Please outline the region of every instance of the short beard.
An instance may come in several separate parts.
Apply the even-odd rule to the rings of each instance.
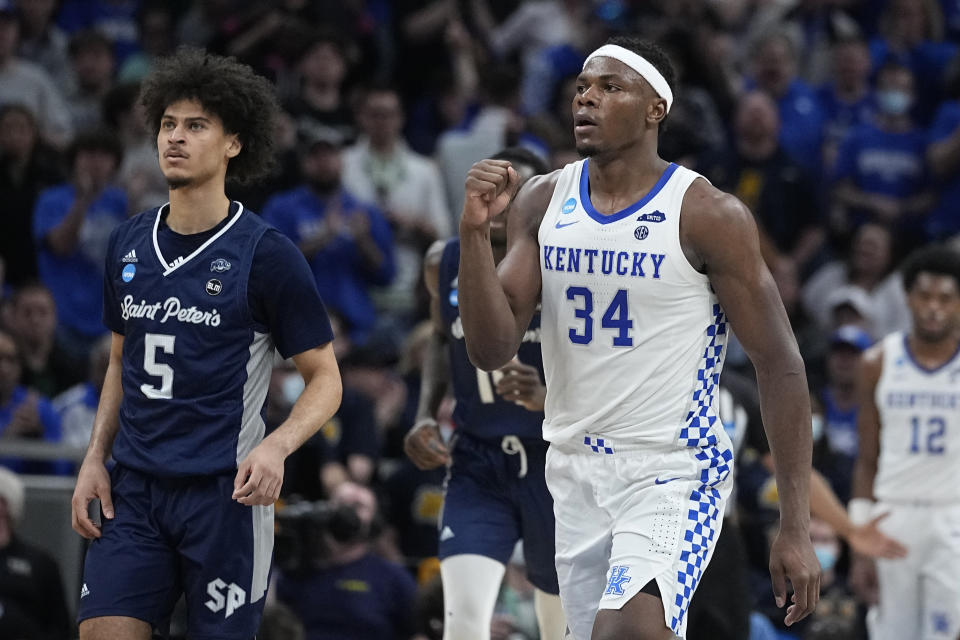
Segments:
[[[173,178],[171,179],[167,179],[168,188],[171,190],[176,190],[183,187],[189,186],[193,181],[189,178]]]
[[[576,150],[581,158],[588,158],[598,154],[601,150],[599,148],[593,145],[576,145]]]

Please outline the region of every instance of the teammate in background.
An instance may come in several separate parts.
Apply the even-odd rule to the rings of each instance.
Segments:
[[[148,640],[154,627],[163,629],[180,594],[185,593],[190,637],[251,639],[257,631],[266,591],[273,543],[273,503],[281,490],[284,460],[334,414],[340,400],[341,385],[326,314],[305,258],[287,238],[225,195],[225,179],[244,181],[264,175],[271,157],[276,108],[271,86],[244,64],[197,50],[183,49],[159,63],[145,82],[141,98],[150,126],[156,131],[160,166],[169,184],[170,203],[135,216],[115,229],[110,241],[104,284],[104,323],[114,333],[111,354],[88,451],[80,469],[72,502],[74,530],[92,540],[87,554],[78,613],[81,640]],[[265,438],[261,415],[275,351],[292,358],[307,384],[287,420]],[[94,498],[102,500],[102,527],[87,514]],[[108,475],[103,462],[112,454],[117,463]]]
[[[744,205],[686,169],[657,156],[658,130],[672,103],[672,66],[661,49],[632,38],[615,38],[589,56],[578,79],[573,106],[577,149],[586,159],[521,185],[520,177],[507,161],[483,160],[469,171],[460,229],[459,303],[470,360],[484,370],[496,370],[512,358],[540,301],[547,394],[543,432],[550,444],[545,475],[555,503],[558,578],[568,625],[575,640],[625,638],[648,640],[684,637],[689,602],[713,548],[731,483],[732,449],[716,413],[715,398],[729,321],[757,369],[763,413],[776,466],[782,523],[771,549],[770,567],[777,606],[788,605],[787,579],[794,589],[784,622],[791,624],[811,613],[819,597],[819,567],[809,538],[810,408],[803,363],[773,280],[761,258],[755,221]],[[512,202],[506,256],[497,267],[489,243],[489,221]]]
[[[914,328],[908,333],[894,332],[863,354],[860,370],[859,452],[854,472],[853,495],[849,508],[852,522],[862,522],[876,512],[890,512],[881,529],[905,542],[909,554],[904,559],[877,561],[878,616],[870,637],[874,640],[913,638],[919,640],[956,639],[960,633],[960,490],[957,479],[960,468],[960,312],[960,254],[946,247],[930,246],[913,253],[901,268]],[[851,573],[862,592],[871,570],[867,559],[855,557]]]
[[[460,240],[456,238],[434,242],[425,256],[424,279],[431,298],[432,333],[425,362],[417,420],[405,439],[405,451],[421,470],[450,464],[440,528],[439,548],[445,607],[444,640],[489,640],[492,615],[507,563],[518,540],[522,539],[528,578],[535,587],[535,604],[541,639],[560,640],[565,630],[554,562],[554,528],[553,503],[543,477],[547,444],[541,437],[544,395],[539,316],[533,315],[516,357],[492,374],[475,368],[467,356],[457,301]],[[535,154],[521,148],[508,148],[493,158],[510,162],[523,180],[550,170]],[[457,428],[451,449],[444,445],[435,417],[451,378],[456,402],[454,417]],[[490,241],[497,264],[506,253],[506,209],[490,223]]]

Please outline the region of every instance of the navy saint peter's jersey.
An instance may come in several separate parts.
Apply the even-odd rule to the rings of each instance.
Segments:
[[[206,475],[231,472],[265,434],[261,413],[271,372],[276,345],[285,358],[331,341],[330,327],[306,261],[296,247],[256,215],[234,202],[226,219],[209,232],[187,236],[176,234],[163,223],[165,206],[138,215],[118,226],[112,235],[107,259],[104,290],[104,321],[109,329],[124,336],[122,374],[123,397],[119,413],[120,426],[112,453],[119,463],[146,473],[162,476]]]
[[[480,438],[499,438],[506,435],[514,435],[524,438],[540,439],[544,412],[531,412],[521,406],[500,397],[496,392],[496,383],[503,374],[499,372],[485,372],[475,367],[470,361],[467,353],[459,311],[457,282],[460,256],[460,243],[458,238],[452,238],[444,248],[439,267],[439,294],[442,310],[442,321],[449,345],[450,364],[456,407],[453,416],[458,429]],[[543,373],[540,339],[540,315],[536,312],[524,337],[517,356],[522,363],[536,367],[542,383]]]

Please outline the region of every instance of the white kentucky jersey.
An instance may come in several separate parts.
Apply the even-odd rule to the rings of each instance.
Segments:
[[[679,234],[681,207],[686,190],[699,174],[672,163],[644,198],[616,214],[602,215],[593,208],[589,194],[589,159],[567,165],[562,171],[538,232],[542,280],[542,344],[547,393],[543,434],[549,442],[562,442],[586,432],[645,443],[696,447],[711,446],[727,439],[714,406],[727,338],[726,319],[706,276],[693,268],[682,251]]]
[[[947,363],[931,371],[919,364],[912,355],[904,332],[889,334],[883,341],[882,372],[875,390],[875,400],[880,420],[880,442],[878,466],[874,484],[874,495],[879,501],[937,503],[960,502],[960,357],[955,354]]]

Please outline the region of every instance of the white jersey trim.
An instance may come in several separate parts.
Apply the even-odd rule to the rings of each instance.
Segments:
[[[169,207],[169,202],[163,205],[158,209],[154,223],[152,236],[155,252],[161,264],[165,269],[162,275],[166,276],[172,273],[201,253],[209,246],[230,229],[239,219],[244,210],[243,204],[233,201],[238,205],[238,209],[230,221],[220,230],[184,259],[174,263],[167,262],[160,249],[158,241],[158,235],[159,223],[162,216],[162,212],[165,207]]]

